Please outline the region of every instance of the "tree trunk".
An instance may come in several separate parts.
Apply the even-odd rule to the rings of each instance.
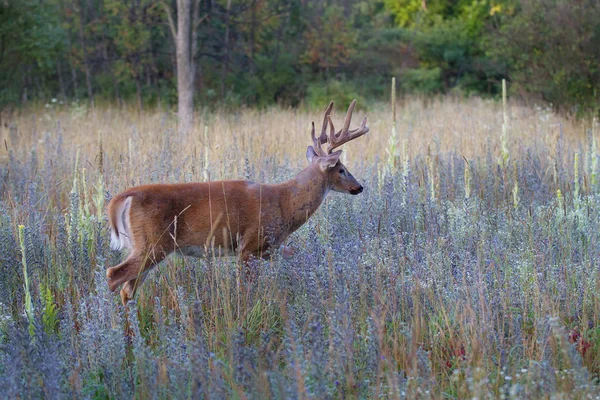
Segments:
[[[204,101],[206,100],[205,95],[205,89],[204,91],[205,86],[203,70],[202,65],[199,61],[197,65],[196,64],[197,70],[196,78],[197,84],[197,88],[202,100]]]
[[[138,111],[141,112],[143,109],[143,103],[142,88],[141,77],[138,75],[135,76],[136,88],[136,95],[138,107]]]
[[[156,92],[158,108],[161,109],[161,90],[159,84],[157,73],[158,73],[158,68],[156,62],[156,58],[154,49],[151,49],[150,54],[150,61],[151,65],[150,69],[151,77],[151,86]]]
[[[200,22],[199,15],[200,0],[177,0],[177,26],[175,26],[170,7],[164,3],[171,32],[175,40],[176,52],[177,76],[178,104],[178,130],[179,134],[184,134],[190,132],[193,126],[193,101],[195,74],[195,63],[194,59],[197,46],[196,31]]]
[[[225,87],[228,70],[229,54],[229,48],[230,26],[230,16],[231,0],[227,0],[226,12],[225,17],[225,26],[224,49],[224,56],[221,65],[221,88],[220,92],[222,100],[226,99],[225,98]]]
[[[77,76],[77,72],[74,64],[72,62],[70,63],[71,69],[71,74],[73,86],[73,90],[74,98],[78,99],[78,91]]]
[[[66,97],[66,92],[65,85],[61,69],[60,61],[57,57],[56,62],[56,67],[59,84],[61,100],[66,101],[67,95]]]
[[[191,54],[191,13],[192,0],[177,0],[177,25],[176,46],[177,68],[178,100],[178,113],[179,121],[178,130],[180,134],[189,133],[193,125],[193,82],[194,78]]]
[[[115,74],[113,71],[112,76],[113,80],[114,92],[115,98],[119,109],[122,105],[122,100],[120,94],[119,88],[119,84]]]
[[[250,73],[254,75],[255,69],[255,47],[257,19],[256,12],[256,0],[252,0],[251,9],[251,22],[250,41],[249,39],[250,45]]]
[[[85,16],[84,7],[84,3],[82,0],[80,3],[80,21],[79,28],[80,44],[82,48],[83,58],[83,63],[85,68],[88,97],[91,104],[92,108],[94,107],[94,102],[92,86],[91,79],[91,75],[89,63],[86,49],[84,33]]]

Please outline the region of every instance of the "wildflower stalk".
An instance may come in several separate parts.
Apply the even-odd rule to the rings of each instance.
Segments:
[[[86,168],[82,168],[81,175],[79,180],[80,184],[78,188],[79,194],[79,210],[77,218],[77,228],[79,235],[78,239],[81,244],[87,239],[89,241],[88,245],[92,246],[93,242],[92,238],[94,238],[94,231],[92,228],[92,224],[93,216],[89,201],[87,197],[88,190],[87,185],[87,172]],[[93,250],[91,246],[89,250]]]
[[[430,199],[432,202],[435,201],[436,196],[436,192],[435,187],[436,181],[435,168],[434,159],[431,155],[431,151],[429,147],[428,148],[428,154],[426,159],[428,168],[428,173],[430,188]]]
[[[204,138],[204,160],[203,173],[204,181],[208,181],[209,179],[209,157],[208,136],[208,127],[206,124],[204,127],[203,140]]]
[[[73,182],[72,189],[71,193],[74,193],[78,191],[78,178],[79,162],[80,154],[79,150],[77,150],[75,163],[73,175]]]
[[[27,265],[26,250],[24,234],[24,225],[19,225],[18,230],[19,242],[22,255],[22,261],[24,281],[25,297],[25,312],[27,317],[29,321],[29,332],[30,336],[34,336],[34,320],[33,309],[30,291],[28,274]]]
[[[471,179],[470,166],[467,160],[465,158],[464,181],[464,186],[465,194],[464,196],[465,200],[469,200],[469,199],[471,195]]]
[[[564,199],[562,193],[560,189],[557,189],[557,197],[558,207],[559,209],[563,209],[564,205]]]
[[[392,128],[390,137],[388,141],[388,145],[386,151],[388,154],[388,162],[387,160],[388,171],[391,171],[396,168],[399,156],[398,151],[398,135],[397,131],[396,110],[396,82],[395,77],[392,77],[391,96],[392,122]]]
[[[83,219],[89,215],[89,206],[86,200],[87,188],[87,178],[86,174],[87,172],[85,166],[81,172],[81,176],[80,183],[81,181],[80,200],[80,207],[79,214],[81,219],[80,222],[83,225],[85,225],[85,220]]]
[[[129,136],[127,146],[128,144],[128,171],[129,175],[128,177],[128,181],[133,183],[135,178],[134,174],[133,173],[134,167],[133,162],[133,140],[131,136],[130,138]]]
[[[579,207],[580,197],[579,172],[579,153],[575,153],[574,158],[574,190],[573,194],[574,198],[574,204],[576,209],[580,208]]]
[[[508,145],[508,117],[506,108],[507,104],[506,82],[504,78],[502,81],[502,93],[503,115],[503,119],[501,141],[501,158],[502,166],[507,166],[510,159],[510,155]]]
[[[595,116],[592,123],[591,134],[592,139],[591,158],[591,183],[592,187],[598,183],[597,180],[598,154],[597,151],[597,144],[595,132],[595,127],[597,120]]]
[[[102,132],[100,129],[98,132],[98,146],[99,150],[98,157],[98,162],[99,174],[103,176],[104,160],[103,145]]]
[[[104,164],[103,143],[102,139],[101,132],[99,132],[98,137],[98,145],[99,149],[98,162],[98,169],[99,171],[97,183],[95,187],[95,195],[93,196],[93,200],[96,211],[96,215],[97,221],[101,221],[103,217],[104,209],[105,198],[104,193],[104,179],[103,175],[104,171]]]
[[[513,201],[513,205],[515,209],[517,209],[519,205],[519,199],[520,201],[519,194],[518,171],[518,166],[516,160],[514,163],[514,171],[513,169],[514,177],[514,183],[512,191]]]
[[[408,186],[408,177],[410,168],[409,163],[408,146],[408,142],[406,138],[402,142],[402,147],[403,169],[402,173],[403,185],[403,196],[402,205],[406,205]]]
[[[49,285],[40,285],[40,297],[42,301],[43,308],[42,309],[42,321],[45,332],[49,334],[55,333],[59,322],[58,317],[58,311],[54,301],[54,297]]]
[[[133,150],[133,144],[131,136],[128,140],[128,157],[130,169],[130,171],[133,167],[133,154],[132,156]]]
[[[73,173],[72,184],[70,195],[71,203],[69,209],[69,215],[65,217],[65,222],[67,226],[67,233],[69,242],[76,239],[73,236],[74,229],[78,226],[77,221],[77,212],[80,208],[80,204],[77,198],[79,196],[78,183],[79,152],[79,151],[79,149],[76,153],[76,157],[74,169]]]

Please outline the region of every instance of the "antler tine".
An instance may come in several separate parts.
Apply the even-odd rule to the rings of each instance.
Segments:
[[[367,133],[369,129],[366,124],[367,120],[366,115],[364,118],[360,127],[353,130],[349,130],[349,128],[354,108],[356,104],[356,100],[353,100],[349,107],[347,112],[346,117],[343,128],[336,134],[333,134],[333,128],[329,137],[329,142],[327,148],[327,153],[331,154],[333,150],[350,141]],[[330,122],[332,129],[334,125]]]
[[[329,116],[327,116],[329,124],[330,129],[329,138],[333,138],[335,135],[335,130],[334,125],[332,121],[330,114]]]
[[[321,144],[321,138],[317,139],[315,135],[315,129],[314,120],[312,123],[311,136],[311,137],[313,144],[313,148],[315,152],[318,156],[325,156],[328,154],[322,149]]]
[[[318,138],[316,136],[314,120],[312,123],[311,138],[313,143],[313,147],[315,152],[318,156],[326,156],[327,152],[323,149],[321,145],[328,142],[329,138],[327,134],[327,125],[330,124],[333,132],[333,125],[330,118],[330,115],[333,108],[334,103],[332,100],[325,111],[321,132]]]
[[[330,119],[330,115],[334,105],[334,101],[331,101],[325,112],[323,121],[322,126],[321,133],[319,139],[321,143],[326,143],[328,140],[327,134],[327,130],[328,120]]]
[[[366,125],[367,119],[366,115],[363,119],[363,120],[360,127],[353,130],[350,130],[349,133],[350,135],[354,135],[363,130],[364,129],[366,129],[366,132],[360,134],[362,135],[368,132],[369,128]]]
[[[347,111],[344,123],[344,125],[340,133],[342,136],[346,134],[348,132],[353,112],[354,109],[356,104],[356,99],[354,99],[351,103]]]

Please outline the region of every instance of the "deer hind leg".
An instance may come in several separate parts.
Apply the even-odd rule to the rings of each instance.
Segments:
[[[127,281],[123,286],[120,292],[120,296],[123,304],[125,306],[127,305],[128,301],[133,300],[138,289],[141,286],[148,274],[149,270],[145,270],[147,271],[141,273],[137,278]]]
[[[137,275],[132,279],[125,282],[120,292],[121,299],[124,306],[126,306],[128,301],[132,300],[134,298],[137,291],[144,281],[151,269],[155,266],[166,257],[165,253],[161,252],[157,254],[152,254],[152,256],[146,256]]]
[[[109,290],[114,292],[120,285],[134,281],[131,286],[131,289],[127,289],[126,293],[134,294],[136,286],[139,287],[143,280],[136,284],[136,280],[142,276],[147,270],[161,261],[165,257],[162,253],[159,255],[153,252],[149,254],[140,255],[136,254],[132,254],[127,260],[120,264],[107,270],[107,277],[109,286]]]
[[[121,285],[126,282],[136,277],[139,273],[141,265],[141,260],[136,256],[132,255],[122,263],[116,266],[109,268],[106,273],[107,278],[108,282],[109,290],[113,292]]]

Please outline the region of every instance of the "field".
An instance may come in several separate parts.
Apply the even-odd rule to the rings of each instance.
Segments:
[[[358,110],[353,127],[366,112],[371,132],[344,147],[344,162],[366,189],[359,197],[332,193],[316,214],[289,241],[299,249],[290,260],[277,255],[256,265],[258,277],[247,295],[239,292],[236,258],[170,258],[152,272],[127,313],[117,295],[108,292],[104,271],[126,255],[110,250],[105,206],[112,195],[135,184],[244,178],[271,183],[287,180],[306,165],[310,121],[321,121],[322,110],[199,110],[195,131],[182,138],[177,134],[175,116],[170,112],[51,104],[15,114],[1,130],[0,175],[0,393],[7,398],[237,398],[241,399],[316,398],[598,398],[600,365],[600,178],[598,168],[598,126],[588,120],[572,121],[543,109],[476,99],[445,98],[436,100],[404,99],[397,106],[396,138],[391,137],[395,120],[389,104],[374,104]],[[346,105],[338,104],[334,119],[339,125]]]

